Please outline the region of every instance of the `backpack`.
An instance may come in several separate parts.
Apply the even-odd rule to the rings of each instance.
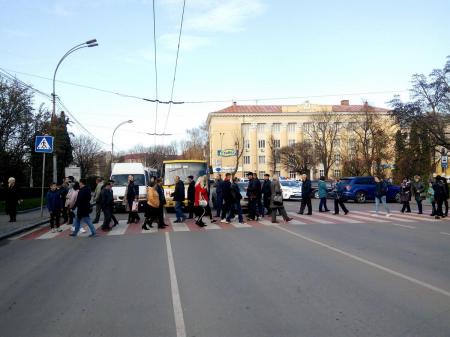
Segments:
[[[159,195],[155,188],[151,187],[147,188],[147,204],[152,207],[157,208],[160,206],[160,202]]]

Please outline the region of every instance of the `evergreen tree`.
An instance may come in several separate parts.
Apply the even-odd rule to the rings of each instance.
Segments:
[[[53,116],[51,120],[49,129],[51,133],[48,133],[54,137],[54,152],[57,156],[57,180],[62,181],[64,177],[65,173],[65,167],[69,166],[73,161],[73,148],[71,142],[70,135],[67,128],[68,124],[70,123],[64,112],[65,111],[61,111],[60,116]]]

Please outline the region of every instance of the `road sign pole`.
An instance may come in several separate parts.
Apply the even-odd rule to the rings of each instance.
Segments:
[[[46,156],[44,152],[43,154],[43,159],[42,176],[42,182],[41,199],[41,218],[43,217],[43,213],[44,195],[44,190],[45,180],[44,182],[45,176],[45,170]]]

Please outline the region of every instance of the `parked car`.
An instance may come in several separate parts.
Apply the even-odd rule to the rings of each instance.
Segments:
[[[242,209],[247,209],[248,207],[248,199],[246,195],[248,186],[248,182],[238,182],[239,190],[240,188],[240,193],[242,197],[240,204],[241,202],[241,205]]]
[[[280,180],[280,182],[283,194],[283,199],[286,200],[297,200],[301,199],[302,195],[302,193],[301,189],[302,183],[298,181],[294,180]]]
[[[369,200],[375,200],[375,182],[373,176],[364,176],[362,177],[344,177],[339,180],[344,183],[345,189],[343,196],[344,200],[352,200],[358,203],[363,203]],[[400,202],[400,186],[393,185],[388,182],[387,201]]]
[[[319,180],[311,180],[311,185],[313,198],[318,199],[319,199],[318,186],[318,184]],[[326,181],[327,191],[328,194],[332,191],[333,187],[332,181]]]

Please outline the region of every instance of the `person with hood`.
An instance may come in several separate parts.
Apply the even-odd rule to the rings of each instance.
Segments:
[[[411,196],[411,184],[408,178],[406,177],[405,177],[402,182],[400,188],[400,200],[403,205],[401,211],[403,214],[406,210],[406,214],[411,212],[410,204]]]
[[[274,174],[272,178],[271,187],[271,197],[270,206],[272,210],[271,214],[272,216],[272,223],[278,223],[276,218],[278,211],[282,216],[285,222],[288,222],[292,220],[287,214],[283,204],[283,198],[281,185],[279,181],[278,175]]]
[[[62,232],[62,229],[60,227],[60,219],[62,208],[62,201],[60,191],[58,191],[56,183],[52,182],[50,185],[50,189],[47,193],[46,198],[46,204],[50,217],[50,226],[52,233],[58,232]]]
[[[17,207],[21,200],[19,196],[19,192],[16,185],[16,181],[14,177],[10,177],[8,180],[8,185],[6,191],[5,210],[7,214],[8,214],[10,218],[9,222],[16,222]]]
[[[312,215],[312,208],[311,195],[312,191],[311,182],[307,175],[303,173],[302,178],[302,197],[300,211],[297,213],[303,215],[306,205],[308,209],[308,211],[307,215]]]
[[[418,214],[423,214],[422,200],[424,199],[425,187],[419,175],[415,175],[414,177],[414,181],[412,184],[412,194],[414,197],[418,207]]]
[[[318,187],[318,192],[320,201],[319,204],[319,212],[328,212],[330,211],[327,206],[327,196],[328,192],[327,187],[324,176],[322,176],[319,178]]]

